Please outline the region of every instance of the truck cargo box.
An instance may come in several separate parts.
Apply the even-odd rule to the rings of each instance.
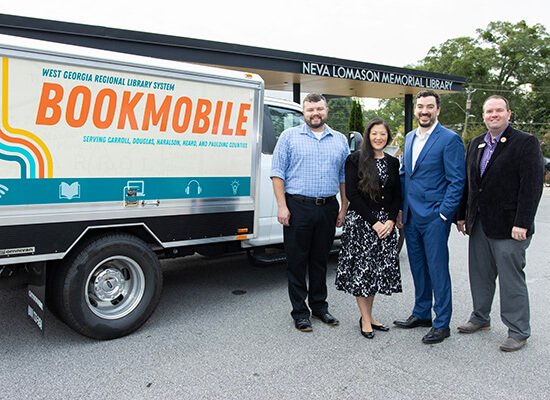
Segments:
[[[256,238],[258,222],[262,119],[264,114],[263,81],[256,75],[182,63],[25,40],[27,47],[0,44],[0,268],[11,273],[18,266],[30,271],[28,315],[43,330],[45,304],[75,331],[96,339],[111,339],[131,333],[148,320],[160,298],[163,280],[158,257],[190,254],[198,249],[210,252]]]
[[[111,225],[142,225],[161,247],[176,247],[189,242],[199,243],[209,238],[250,238],[254,234],[256,193],[263,97],[263,81],[254,75],[180,63],[90,50],[60,54],[37,47],[30,49],[1,46],[0,147],[0,257],[3,264],[63,258],[82,234],[96,227]],[[80,54],[100,54],[100,58]]]

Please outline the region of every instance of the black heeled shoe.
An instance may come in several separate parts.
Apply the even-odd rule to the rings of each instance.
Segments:
[[[359,323],[360,327],[360,331],[362,335],[363,336],[368,339],[373,339],[375,335],[374,331],[367,332],[363,331],[362,326],[362,318],[361,316]]]

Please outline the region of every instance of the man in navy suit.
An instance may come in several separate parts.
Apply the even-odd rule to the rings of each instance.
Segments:
[[[403,226],[407,247],[408,257],[415,288],[415,304],[411,315],[408,319],[394,321],[395,325],[402,328],[412,328],[423,326],[432,328],[421,340],[428,345],[441,342],[450,335],[449,325],[452,312],[451,283],[449,269],[448,237],[455,213],[463,194],[465,179],[465,152],[464,145],[460,136],[441,125],[438,121],[440,110],[440,97],[434,90],[423,90],[416,95],[415,114],[419,127],[406,135],[405,140],[402,166],[400,171],[403,197],[402,211],[398,216],[397,227]],[[435,316],[432,324],[432,303]]]
[[[510,352],[521,349],[530,335],[528,292],[524,272],[526,261],[525,254],[534,232],[534,219],[542,192],[544,177],[543,159],[538,139],[534,136],[513,128],[509,124],[511,112],[508,102],[503,96],[493,95],[486,100],[483,107],[483,119],[489,131],[473,139],[468,146],[467,157],[467,180],[466,189],[457,214],[458,220],[457,227],[460,232],[469,234],[469,270],[470,284],[473,301],[473,311],[468,322],[458,327],[459,332],[470,333],[490,329],[490,313],[495,291],[495,280],[499,277],[501,319],[508,328],[508,336],[500,346],[501,350]]]

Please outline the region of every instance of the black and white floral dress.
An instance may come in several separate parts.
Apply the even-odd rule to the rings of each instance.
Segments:
[[[379,293],[389,295],[398,292],[402,292],[401,278],[399,264],[398,239],[395,227],[389,236],[381,240],[370,224],[356,210],[348,210],[345,220],[341,240],[341,250],[339,254],[336,281],[336,289],[344,291],[354,296],[360,296],[364,297],[373,296]],[[387,158],[376,159],[376,162],[382,186],[388,180],[388,167]],[[387,211],[372,211],[380,222],[385,223],[390,215]]]

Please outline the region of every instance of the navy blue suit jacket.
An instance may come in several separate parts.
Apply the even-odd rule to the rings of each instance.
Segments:
[[[429,223],[442,215],[449,220],[453,220],[457,208],[463,195],[466,174],[465,169],[465,149],[461,137],[452,131],[444,127],[439,122],[425,144],[416,162],[414,170],[412,168],[412,146],[416,130],[407,133],[405,140],[402,166],[400,171],[403,200],[402,208],[403,212],[403,224],[407,222],[409,213],[413,213],[416,220],[425,223]]]

